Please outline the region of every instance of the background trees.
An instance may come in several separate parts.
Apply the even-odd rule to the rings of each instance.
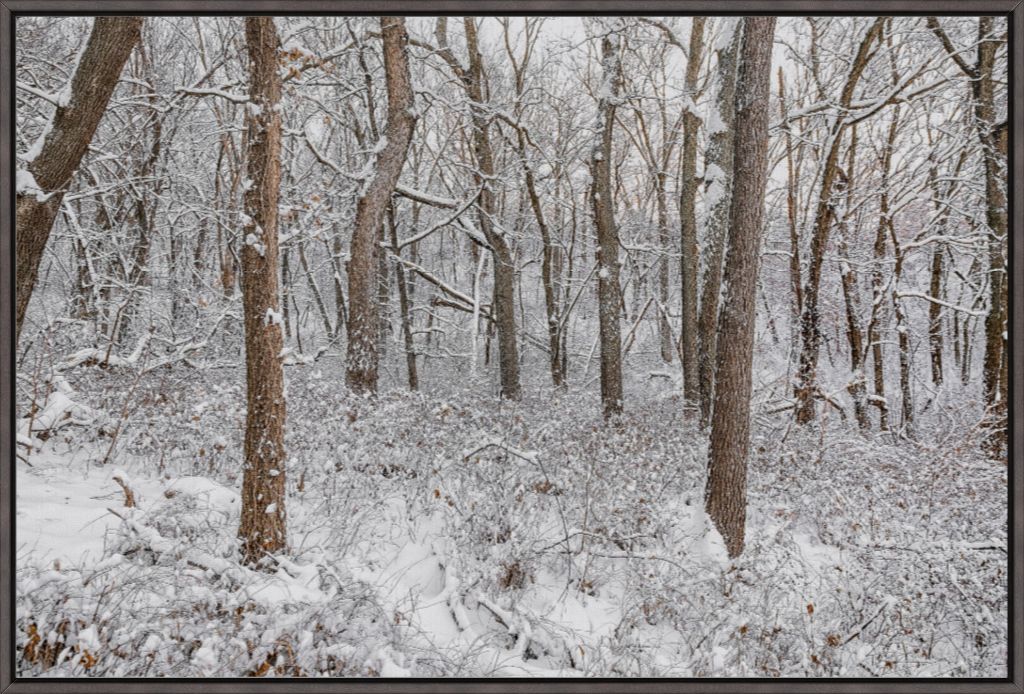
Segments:
[[[16,270],[15,339],[20,336],[28,304],[37,280],[39,266],[55,219],[65,195],[65,189],[88,147],[118,80],[124,64],[138,40],[142,19],[135,17],[100,17],[95,20],[88,40],[72,70],[72,75],[59,91],[49,93],[32,87],[33,94],[53,107],[53,112],[32,146],[19,157],[24,167],[18,169],[16,185],[16,244],[18,248]]]
[[[20,333],[17,356],[17,667],[30,674],[143,676],[622,675],[657,676],[1004,675],[1007,661],[1007,310],[1007,24],[999,17],[151,17],[142,22],[23,16],[16,18],[17,239]],[[96,98],[77,116],[79,87]],[[121,45],[100,35],[121,26]]]
[[[17,67],[19,181],[18,253],[20,368],[71,355],[81,364],[179,365],[209,371],[238,361],[248,335],[247,276],[263,273],[260,308],[280,314],[280,342],[260,348],[284,367],[343,369],[353,390],[401,385],[431,393],[462,381],[513,402],[558,388],[551,397],[581,397],[611,414],[664,385],[701,412],[699,437],[712,435],[722,300],[735,284],[723,276],[729,241],[742,23],[728,18],[633,18],[579,21],[536,18],[409,18],[405,31],[370,18],[277,19],[280,38],[272,57],[281,76],[278,200],[255,199],[254,156],[270,161],[248,134],[266,115],[250,90],[244,21],[230,18],[161,18],[145,25],[99,20],[93,33],[81,19],[24,18]],[[837,419],[887,441],[913,440],[953,416],[966,431],[984,418],[993,455],[1001,449],[1006,397],[1005,25],[998,18],[783,18],[772,42],[774,81],[759,268],[755,278],[750,408],[755,421],[785,436],[791,423],[827,427]],[[74,118],[77,89],[98,89],[110,91],[106,107]],[[29,410],[44,408],[55,390],[21,379],[18,394]],[[81,160],[73,177],[72,157],[48,158],[51,139],[72,140]],[[101,44],[108,46],[87,84],[63,64],[85,65]],[[276,235],[253,212],[276,208]],[[116,25],[125,41],[96,38]]]

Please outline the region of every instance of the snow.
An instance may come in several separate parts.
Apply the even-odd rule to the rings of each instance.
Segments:
[[[282,313],[271,308],[267,308],[264,319],[264,324],[269,326],[272,325],[283,325],[283,317]]]
[[[291,662],[278,645],[285,638],[308,672],[326,672],[329,654],[347,653],[355,672],[412,676],[706,676],[710,674],[765,675],[757,664],[768,658],[782,674],[812,676],[882,670],[886,659],[898,663],[898,673],[945,673],[978,629],[997,644],[1005,618],[1005,515],[974,512],[1005,494],[1006,467],[979,461],[971,467],[838,431],[818,462],[811,432],[784,443],[757,425],[750,476],[747,551],[732,561],[702,507],[705,453],[692,428],[681,420],[671,381],[644,381],[648,403],[632,405],[628,428],[602,430],[596,401],[528,397],[523,423],[506,426],[494,400],[452,385],[440,395],[385,393],[374,407],[339,394],[333,380],[300,366],[289,378],[289,409],[306,413],[289,421],[288,507],[290,546],[270,571],[250,571],[236,560],[242,430],[225,428],[225,414],[241,390],[184,380],[196,428],[178,440],[193,450],[159,474],[146,448],[105,468],[95,464],[105,450],[49,438],[18,471],[19,607],[50,621],[55,597],[71,590],[88,612],[99,590],[114,596],[106,627],[93,622],[102,672],[132,665],[109,656],[109,643],[134,633],[125,643],[142,665],[153,651],[198,677],[238,674],[236,663]],[[180,602],[228,606],[228,618],[202,617],[182,623],[151,608]],[[931,660],[900,661],[901,639],[916,639],[919,632],[935,642]],[[609,670],[621,651],[643,643],[646,649],[620,671]],[[1000,657],[996,648],[964,672],[996,672]],[[967,517],[933,505],[936,494],[974,509]],[[821,653],[829,635],[846,644],[826,649],[832,659],[816,665],[800,653]],[[165,443],[177,422],[144,415]],[[115,475],[136,491],[139,507],[126,510]],[[171,635],[183,627],[199,645],[187,653]],[[932,633],[929,623],[957,624],[969,615],[969,625]],[[920,486],[919,469],[931,469],[930,490]],[[897,612],[914,635],[893,631]],[[213,454],[229,457],[213,469],[204,462]],[[327,639],[310,630],[316,622],[331,630]],[[57,668],[69,674],[83,665],[70,661]],[[952,490],[969,488],[977,494],[974,500]],[[259,646],[251,656],[244,639]]]
[[[20,168],[16,171],[15,183],[16,195],[33,195],[39,203],[43,203],[50,199],[54,193],[45,193],[39,186],[31,172],[26,169]],[[35,155],[31,157],[34,159]]]

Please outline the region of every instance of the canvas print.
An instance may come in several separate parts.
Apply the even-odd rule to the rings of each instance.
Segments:
[[[976,678],[1008,676],[1007,262],[1008,24],[1004,16],[20,16],[13,27],[16,251],[15,670],[19,677],[269,677]]]

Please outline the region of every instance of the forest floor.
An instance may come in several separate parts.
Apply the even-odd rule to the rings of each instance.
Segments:
[[[746,550],[732,562],[702,511],[706,443],[693,424],[683,420],[676,381],[656,376],[629,384],[626,415],[605,424],[595,393],[534,388],[517,404],[497,401],[483,382],[456,372],[426,395],[387,389],[375,401],[339,394],[340,362],[326,360],[287,368],[287,512],[290,549],[260,572],[236,561],[245,396],[243,370],[162,367],[139,379],[131,369],[78,368],[67,373],[73,399],[85,408],[17,465],[17,666],[20,676],[491,676],[1004,677],[1007,664],[1007,465],[982,454],[976,431],[947,430],[914,441],[861,433],[836,418],[797,430],[789,413],[754,417]],[[128,508],[117,477],[133,492],[135,507]]]

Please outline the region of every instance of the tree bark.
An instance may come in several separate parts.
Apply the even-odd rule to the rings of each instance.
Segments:
[[[384,64],[388,95],[388,111],[384,146],[378,155],[376,172],[358,200],[348,268],[349,294],[346,383],[352,391],[365,393],[376,393],[379,360],[378,343],[380,332],[378,272],[379,234],[386,210],[404,165],[415,122],[412,108],[414,103],[407,53],[408,38],[403,17],[380,17],[383,40]]]
[[[707,512],[724,539],[730,557],[737,557],[743,550],[745,533],[747,460],[749,448],[753,345],[756,316],[756,288],[759,269],[765,188],[767,180],[768,130],[768,112],[775,17],[744,17],[736,102],[734,153],[734,177],[729,216],[729,244],[725,265],[725,274],[728,288],[719,322],[719,337],[730,349],[718,351],[716,358],[716,375],[705,502]]]
[[[712,119],[708,126],[710,140],[706,157],[705,176],[706,197],[708,210],[705,231],[706,262],[700,299],[698,322],[699,353],[700,419],[702,427],[709,425],[713,401],[715,367],[718,335],[717,331],[718,311],[722,278],[722,266],[730,211],[733,171],[733,152],[737,57],[744,23],[738,19],[729,19],[733,24],[731,38],[718,56],[718,82],[715,106],[718,119]]]
[[[104,113],[125,63],[139,39],[143,22],[143,17],[97,17],[70,84],[68,98],[56,107],[47,132],[42,135],[41,147],[36,155],[18,175],[15,234],[16,260],[15,342],[19,339],[29,301],[36,282],[39,267],[54,220],[63,200],[65,189],[83,157]]]
[[[598,106],[598,140],[592,149],[590,164],[593,182],[592,201],[597,240],[599,336],[601,369],[601,398],[605,417],[620,413],[623,407],[622,366],[618,245],[618,233],[614,217],[614,194],[611,181],[612,139],[616,105],[621,85],[621,67],[617,34],[611,34],[601,40],[603,70],[601,94]]]
[[[697,224],[695,208],[697,187],[696,172],[697,141],[701,120],[694,112],[700,64],[702,60],[705,17],[694,16],[692,22],[684,90],[684,107],[681,176],[681,189],[679,203],[681,230],[681,297],[682,315],[680,337],[684,384],[683,389],[685,411],[690,414],[697,408],[700,395],[700,380],[698,370],[698,261]]]
[[[398,245],[397,228],[393,204],[387,210],[387,218],[392,252],[398,262],[395,263],[396,282],[398,287],[400,315],[406,361],[408,385],[410,391],[418,391],[418,376],[415,346],[412,329],[411,298],[404,268],[400,256],[401,251]]]
[[[1007,215],[1005,165],[1005,149],[999,146],[1005,142],[995,125],[995,82],[993,74],[998,43],[993,37],[995,22],[993,17],[979,17],[976,76],[973,83],[976,125],[981,143],[984,162],[986,201],[986,221],[989,231],[989,251],[990,309],[985,319],[984,390],[988,412],[988,425],[991,432],[986,441],[986,446],[994,455],[1005,447],[1007,423],[1007,393],[1003,387],[1004,354],[1007,309],[1006,304],[1006,277],[1004,247],[1007,241]]]
[[[243,230],[245,242],[241,251],[243,305],[246,357],[247,403],[241,519],[239,534],[244,562],[254,565],[266,556],[282,551],[286,546],[284,427],[286,415],[283,369],[280,357],[283,346],[280,314],[278,310],[278,201],[281,176],[280,156],[281,150],[281,80],[278,70],[278,36],[272,17],[247,17],[245,21],[246,44],[250,62],[250,100],[252,105],[247,114],[247,177],[253,183],[244,196],[246,218]]]

